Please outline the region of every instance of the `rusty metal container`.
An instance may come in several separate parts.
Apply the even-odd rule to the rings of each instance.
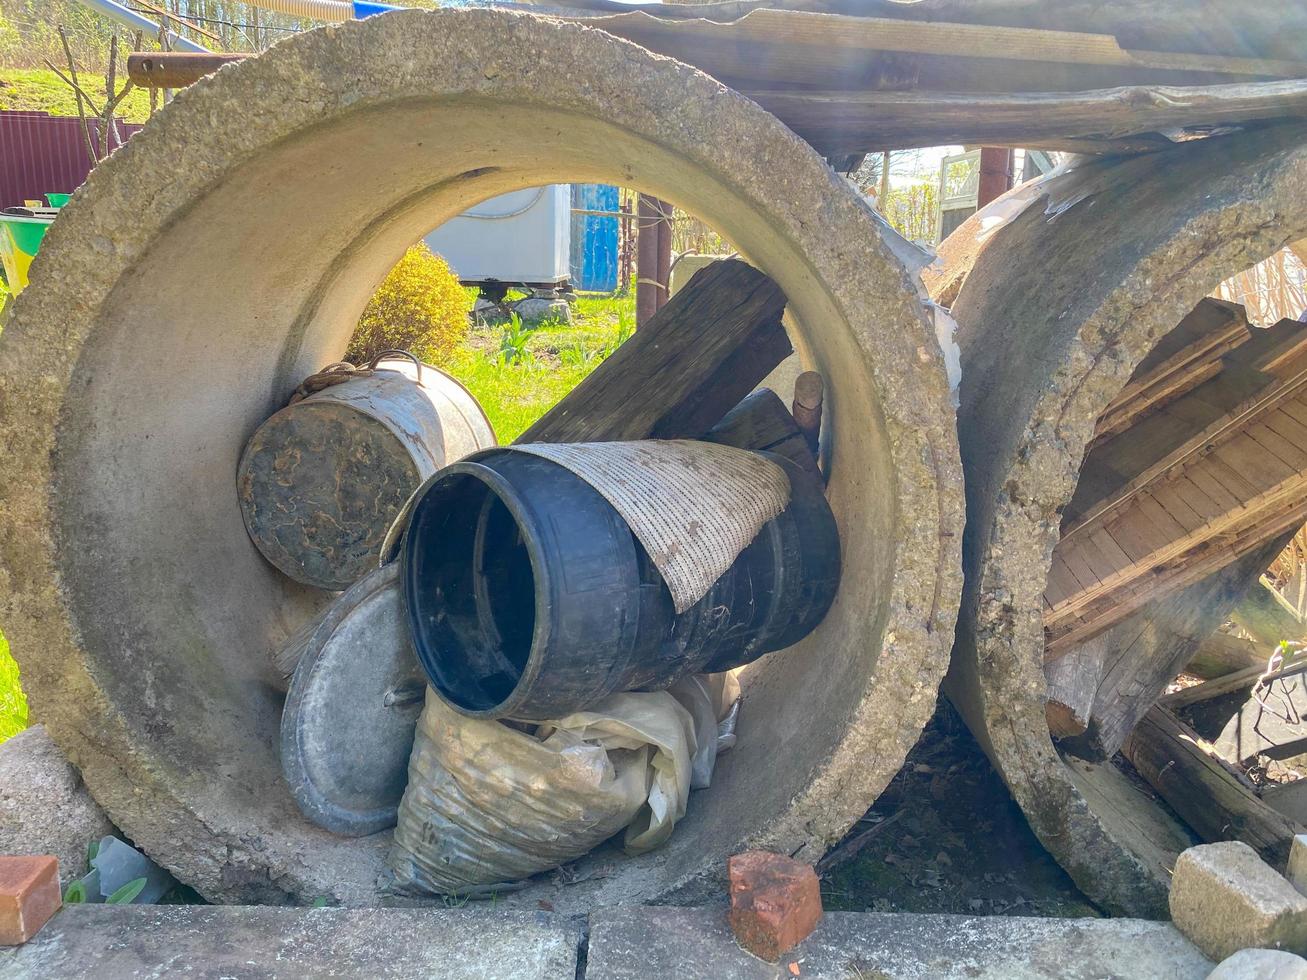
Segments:
[[[295,581],[327,590],[345,590],[376,564],[386,531],[410,494],[435,471],[477,450],[496,446],[494,430],[474,397],[452,377],[401,352],[387,352],[365,370],[336,373],[333,383],[304,395],[266,420],[249,439],[238,468],[238,494],[246,527],[256,547],[270,563]]]

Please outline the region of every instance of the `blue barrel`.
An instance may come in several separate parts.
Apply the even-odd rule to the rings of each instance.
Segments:
[[[580,290],[610,292],[616,290],[618,283],[619,218],[584,212],[604,212],[615,214],[619,208],[619,192],[616,186],[592,184],[572,184],[571,261],[571,274],[574,287]]]

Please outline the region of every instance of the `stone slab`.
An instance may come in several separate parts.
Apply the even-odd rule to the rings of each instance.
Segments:
[[[848,980],[852,978],[912,980],[1113,980],[1205,980],[1213,965],[1170,924],[1130,919],[1060,919],[876,913],[828,912],[813,934],[776,964],[765,963],[738,948],[730,932],[724,910],[659,907],[626,907],[592,912],[586,980],[642,980],[649,977],[729,977],[733,980],[770,980],[795,976],[789,965],[797,963],[802,980]]]
[[[1307,899],[1248,845],[1239,841],[1224,841],[1190,848],[1181,854],[1175,865],[1169,899],[1171,915],[1176,926],[1204,952],[1218,962],[1244,948],[1257,947],[1284,949],[1296,953],[1307,952]]]
[[[580,929],[563,918],[543,912],[513,912],[478,909],[433,910],[312,908],[237,906],[78,906],[65,907],[28,945],[0,951],[0,980],[101,980],[124,977],[146,980],[182,975],[199,980],[238,977],[242,980],[300,980],[307,977],[366,977],[373,980],[438,977],[444,980],[571,980],[575,978]]]
[[[53,854],[58,860],[60,881],[64,884],[87,872],[87,845],[117,831],[86,789],[79,774],[50,738],[43,725],[35,725],[0,744],[0,854],[19,855]]]

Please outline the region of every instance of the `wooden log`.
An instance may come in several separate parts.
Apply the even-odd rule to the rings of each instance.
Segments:
[[[1045,667],[1050,680],[1049,701],[1073,701],[1082,729],[1064,725],[1053,733],[1065,739],[1062,748],[1091,761],[1112,758],[1131,730],[1193,656],[1195,651],[1226,619],[1230,610],[1284,546],[1288,535],[1283,536],[1170,596],[1151,602],[1127,618]],[[1056,707],[1050,713],[1050,722],[1060,712]],[[1266,657],[1250,665],[1265,665]]]
[[[786,300],[782,291],[770,278],[740,260],[726,259],[703,268],[640,329],[554,407],[524,433],[518,442],[572,442],[701,437],[793,350],[781,322]]]
[[[1217,631],[1200,644],[1183,668],[1183,672],[1207,680],[1211,680],[1243,670],[1260,666],[1264,668],[1274,650],[1271,646]]]
[[[1282,641],[1300,641],[1307,635],[1307,628],[1294,610],[1264,578],[1254,584],[1231,613],[1233,621],[1260,642],[1272,646],[1277,646]]]
[[[821,375],[814,371],[804,371],[795,379],[792,406],[792,415],[813,454],[818,451],[819,446],[824,394],[824,381]]]
[[[821,475],[816,460],[796,422],[779,397],[768,388],[759,388],[744,399],[702,437],[706,441],[746,449],[770,452],[785,457],[816,477]]]
[[[1153,706],[1128,738],[1122,750],[1139,773],[1204,841],[1241,840],[1257,850],[1263,859],[1281,871],[1286,867],[1292,837],[1304,829],[1261,801],[1249,780],[1208,751],[1195,732],[1165,708]]]

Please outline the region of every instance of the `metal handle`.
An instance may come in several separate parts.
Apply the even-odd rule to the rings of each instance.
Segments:
[[[424,365],[419,358],[410,351],[395,349],[388,349],[378,353],[370,363],[369,370],[376,370],[380,361],[388,357],[406,358],[414,364],[417,374],[417,382],[422,385],[422,373]]]

